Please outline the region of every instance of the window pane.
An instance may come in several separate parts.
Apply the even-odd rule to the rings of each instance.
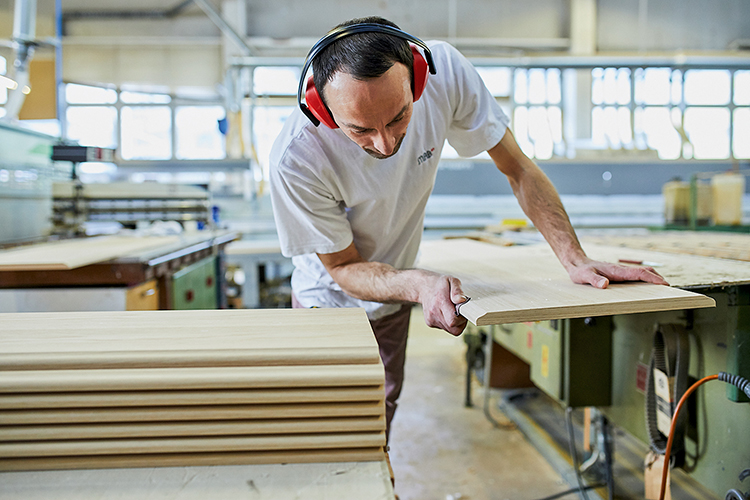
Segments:
[[[625,68],[617,69],[615,96],[615,102],[622,105],[629,104],[631,99],[631,79],[630,77],[631,73],[629,69]]]
[[[691,105],[724,105],[729,103],[730,99],[730,72],[725,70],[689,70],[685,72],[684,93],[684,99],[686,104]]]
[[[548,159],[552,157],[553,149],[553,142],[547,110],[547,108],[542,106],[533,106],[529,108],[529,134],[534,144],[535,157],[539,159]]]
[[[263,174],[265,179],[269,179],[269,156],[272,145],[288,117],[295,108],[290,106],[276,107],[272,107],[258,106],[253,109],[253,142],[255,146],[258,161],[262,168]]]
[[[561,70],[553,68],[547,70],[546,76],[547,102],[553,104],[557,104],[561,102]]]
[[[513,125],[513,133],[519,146],[529,159],[534,157],[534,146],[529,137],[529,117],[528,108],[522,106],[514,108],[512,127]]]
[[[7,101],[7,86],[0,84],[0,104],[5,104]],[[7,70],[6,61],[5,57],[0,56],[0,75],[5,75]],[[4,116],[4,109],[3,114]]]
[[[644,134],[649,148],[657,151],[659,158],[664,159],[676,159],[680,157],[681,149],[681,139],[679,134],[673,124],[669,109],[662,107],[652,107],[648,108],[640,108],[636,109],[634,118],[635,122],[635,135]]]
[[[626,107],[619,107],[617,113],[617,118],[619,134],[619,138],[623,145],[630,146],[632,145],[633,139],[631,117],[630,109]]]
[[[750,70],[737,70],[734,75],[734,105],[750,105]]]
[[[75,84],[67,84],[65,87],[66,101],[70,104],[114,104],[117,100],[117,94],[116,90]]]
[[[734,157],[740,159],[750,159],[750,108],[742,108],[734,110],[733,139],[733,143]]]
[[[157,160],[171,159],[171,113],[170,108],[162,106],[152,106],[146,107],[126,106],[122,108],[121,131],[121,157],[126,160],[144,159]]]
[[[528,72],[528,103],[541,104],[546,103],[546,94],[545,69],[530,69]]]
[[[637,104],[649,104],[653,105],[664,104],[669,104],[671,95],[671,70],[668,68],[647,68],[636,70],[635,87],[635,98]]]
[[[129,104],[142,104],[146,103],[163,104],[171,103],[171,97],[167,94],[161,94],[126,91],[120,91],[120,98],[121,102]]]
[[[528,99],[528,94],[527,71],[523,69],[516,69],[514,76],[514,99],[515,103],[522,104],[527,103]]]
[[[616,102],[617,94],[617,70],[614,68],[605,68],[603,78],[604,102],[606,104],[613,104]]]
[[[115,130],[116,132],[117,110],[113,107],[96,106],[84,107],[71,106],[66,109],[67,127],[67,134],[69,139],[77,141],[83,145],[110,148],[115,148],[117,144]]]
[[[681,70],[675,70],[672,72],[671,91],[671,104],[682,104],[683,98],[683,74]]]
[[[483,80],[485,85],[493,96],[509,97],[511,93],[511,78],[512,72],[510,68],[500,67],[501,68],[483,67],[476,67],[477,71]]]
[[[301,68],[293,67],[256,67],[253,73],[253,92],[257,95],[297,95]]]
[[[176,147],[175,154],[178,159],[221,159],[225,157],[225,142],[224,137],[219,130],[218,121],[225,117],[225,109],[220,106],[183,106],[176,109],[175,115]]]
[[[723,159],[729,157],[729,123],[730,117],[729,110],[725,108],[688,108],[685,112],[684,129],[694,148],[693,153],[695,159]]]

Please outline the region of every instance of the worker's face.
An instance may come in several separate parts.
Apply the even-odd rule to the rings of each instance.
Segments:
[[[358,80],[348,74],[337,72],[325,88],[326,102],[342,132],[374,158],[383,159],[393,156],[398,150],[404,138],[412,114],[413,104],[410,72],[404,64],[396,63],[385,73],[379,77],[365,80]]]

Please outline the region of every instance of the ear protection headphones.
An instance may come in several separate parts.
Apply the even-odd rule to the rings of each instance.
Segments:
[[[333,118],[314,85],[313,77],[305,78],[310,68],[314,59],[320,52],[333,43],[343,38],[357,33],[372,32],[388,34],[402,39],[412,43],[411,49],[414,56],[413,73],[413,99],[416,103],[422,93],[426,84],[428,73],[437,74],[430,50],[423,41],[401,30],[386,25],[371,23],[360,23],[334,29],[316,43],[309,52],[302,70],[297,96],[299,108],[312,122],[317,127],[321,121],[331,129],[339,128]],[[421,54],[415,45],[424,50],[424,58]],[[306,105],[301,101],[304,90]]]

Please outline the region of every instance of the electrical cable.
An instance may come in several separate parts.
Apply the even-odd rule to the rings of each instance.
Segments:
[[[667,478],[669,469],[669,463],[675,428],[678,420],[679,413],[688,398],[698,387],[707,382],[713,380],[719,380],[734,385],[750,398],[750,381],[742,377],[724,372],[720,372],[719,374],[711,375],[703,378],[695,383],[683,394],[678,403],[671,421],[670,431],[665,451],[664,458],[660,491],[659,500],[665,500]]]
[[[575,447],[575,438],[572,421],[572,415],[573,407],[566,407],[566,423],[569,436],[569,449],[571,457],[573,461],[573,465],[576,478],[579,487],[578,490],[579,494],[583,500],[590,500],[586,492],[580,473],[577,453]]]
[[[574,493],[578,493],[581,489],[579,487],[566,490],[537,500],[554,500]],[[600,484],[590,485],[584,487],[585,490],[595,489],[607,486],[604,482]]]

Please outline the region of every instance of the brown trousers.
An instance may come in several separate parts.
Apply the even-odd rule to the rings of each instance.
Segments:
[[[404,369],[411,305],[404,305],[398,312],[370,322],[379,347],[380,356],[385,369],[386,419],[386,437],[388,440],[392,420],[397,406],[396,402],[401,393],[404,377]],[[292,294],[292,306],[297,309],[303,307]]]

